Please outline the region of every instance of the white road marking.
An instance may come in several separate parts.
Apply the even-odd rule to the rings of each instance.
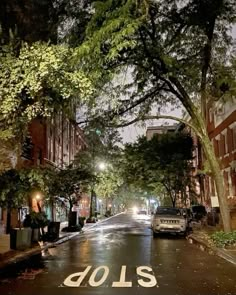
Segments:
[[[136,272],[137,276],[145,278],[145,280],[141,278],[137,279],[139,286],[146,288],[155,287],[159,287],[156,279],[154,275],[149,272],[153,272],[151,267],[147,266],[140,266],[136,268]],[[100,266],[95,268],[89,278],[88,284],[92,287],[98,287],[102,285],[107,279],[110,271],[108,266]],[[74,273],[68,276],[63,282],[64,286],[71,287],[80,287],[83,281],[88,274],[92,267],[88,265],[84,271]],[[126,281],[126,274],[127,266],[123,265],[122,264],[121,268],[119,281],[112,282],[111,286],[117,288],[128,287],[132,287],[132,281]],[[102,277],[101,275],[98,281],[96,277],[100,271],[103,271]]]
[[[109,272],[109,268],[106,266],[101,266],[95,269],[90,277],[89,282],[90,286],[95,287],[97,287],[104,283],[108,276]],[[102,270],[103,268],[104,272],[103,275],[100,280],[96,281],[95,282],[95,278],[97,274],[100,270]]]
[[[87,268],[82,272],[80,272],[74,273],[70,275],[65,279],[63,283],[65,286],[72,287],[79,287],[84,279],[86,275],[87,275],[90,270],[92,266],[87,266]],[[76,281],[72,280],[72,278],[76,278],[79,277]]]
[[[124,265],[122,265],[121,270],[120,276],[120,280],[112,283],[112,287],[132,287],[132,282],[128,281],[128,283],[125,279],[126,275],[126,266]]]
[[[144,279],[139,279],[138,282],[140,286],[145,287],[152,287],[157,286],[157,282],[155,276],[149,273],[143,272],[145,270],[149,272],[152,272],[152,268],[147,266],[139,266],[136,271],[138,275],[148,279],[150,280],[148,282],[143,280]]]

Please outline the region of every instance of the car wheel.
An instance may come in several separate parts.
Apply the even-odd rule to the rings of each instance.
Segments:
[[[153,231],[153,238],[154,238],[158,237],[158,233],[157,233]]]
[[[187,235],[187,231],[184,232],[180,234],[184,237],[188,236]]]

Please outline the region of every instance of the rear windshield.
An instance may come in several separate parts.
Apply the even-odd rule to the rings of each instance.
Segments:
[[[158,215],[181,215],[181,213],[179,209],[173,208],[157,208],[156,213]]]

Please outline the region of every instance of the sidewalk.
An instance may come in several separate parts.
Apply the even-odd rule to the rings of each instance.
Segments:
[[[25,261],[34,256],[41,255],[42,251],[46,251],[48,249],[56,246],[60,244],[73,238],[74,237],[82,234],[94,227],[95,227],[100,223],[113,217],[117,215],[107,218],[98,220],[98,222],[96,223],[86,223],[83,228],[82,231],[78,232],[62,232],[62,229],[67,226],[67,222],[65,222],[61,223],[60,230],[59,240],[58,240],[54,242],[40,242],[34,246],[28,249],[24,250],[10,250],[2,254],[0,254],[0,273],[5,271],[4,270],[4,269],[15,264]]]
[[[207,226],[206,226],[202,228],[195,228],[191,234],[187,236],[188,241],[192,244],[196,244],[202,251],[206,251],[211,255],[216,255],[222,258],[235,265],[236,265],[236,246],[232,247],[232,249],[219,248],[215,246],[211,239],[210,240],[210,235],[214,233],[217,229],[213,227]]]

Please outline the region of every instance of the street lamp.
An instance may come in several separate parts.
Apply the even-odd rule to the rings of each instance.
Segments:
[[[39,212],[41,212],[41,208],[40,201],[42,198],[42,196],[40,192],[37,192],[35,196],[35,198],[37,206]]]
[[[38,202],[41,198],[40,194],[37,194],[35,197]]]
[[[92,182],[91,193],[90,210],[90,217],[92,217],[94,213],[96,218],[97,216],[97,197],[94,188],[95,184],[93,178]],[[93,169],[94,174],[96,169],[95,158],[95,142],[92,142],[92,153]],[[98,137],[101,136],[102,133],[100,129],[96,128],[90,130],[94,132],[93,134],[95,135],[95,133]],[[103,170],[106,168],[106,164],[101,162],[98,165],[99,170]],[[94,139],[94,136],[93,137]]]
[[[95,191],[94,190],[94,182],[92,185],[91,199],[90,214],[91,217],[93,214],[93,201],[94,203],[94,209],[95,217],[98,217],[96,216],[97,214],[97,196]],[[96,166],[97,166],[99,170],[104,171],[106,169],[107,165],[107,163],[103,162],[99,162]],[[94,167],[94,171],[96,167],[95,168],[95,164]]]
[[[107,163],[102,162],[101,161],[98,165],[99,170],[104,171],[105,170],[107,165],[105,164]]]

